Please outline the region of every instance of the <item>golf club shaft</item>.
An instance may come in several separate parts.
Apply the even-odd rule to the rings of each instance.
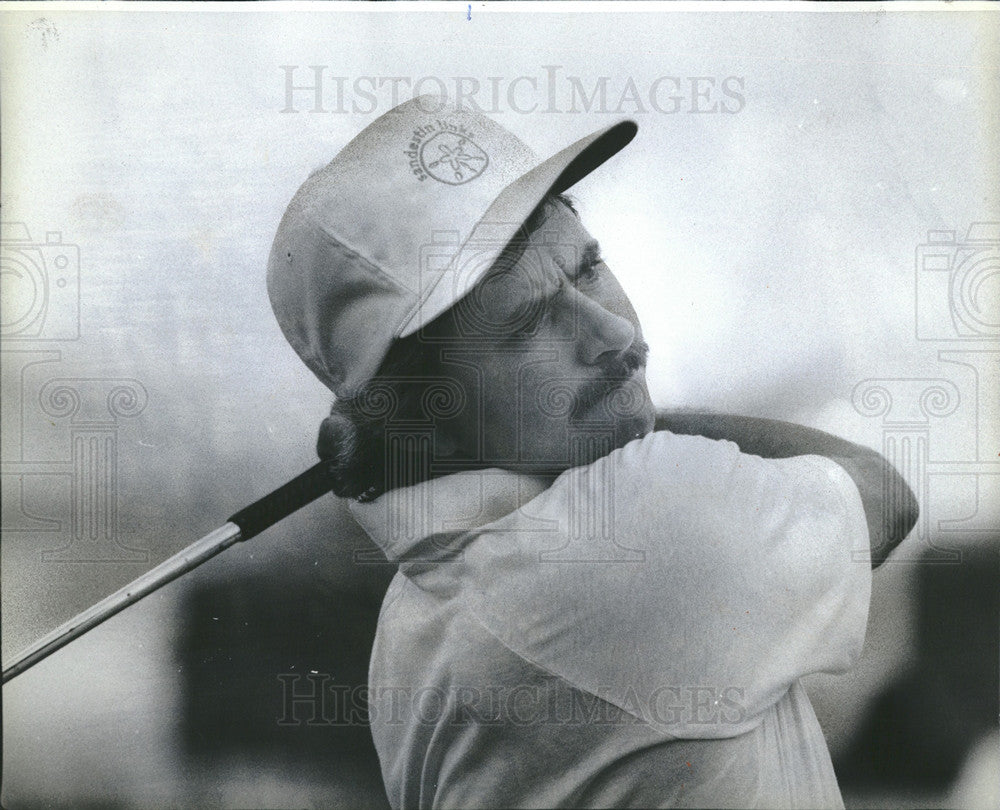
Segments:
[[[3,666],[3,684],[70,642],[174,579],[191,570],[241,539],[239,527],[231,522],[220,527],[163,562],[122,588],[103,599],[57,628],[20,653],[9,667]]]
[[[327,465],[321,462],[263,498],[232,516],[229,521],[52,631],[18,654],[9,664],[4,664],[2,678],[4,684],[67,644],[164,585],[199,566],[236,542],[247,540],[328,491]]]

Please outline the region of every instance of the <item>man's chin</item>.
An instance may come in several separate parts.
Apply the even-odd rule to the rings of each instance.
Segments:
[[[651,401],[642,374],[637,374],[598,400],[573,415],[571,422],[577,428],[596,430],[600,433],[602,428],[615,436],[615,446],[621,446],[652,431],[655,424],[655,409]]]
[[[637,414],[633,417],[623,419],[615,424],[616,447],[621,447],[652,432],[655,424],[655,414],[651,406],[648,413]]]
[[[655,423],[655,411],[650,404],[640,412],[610,417],[574,420],[571,432],[577,432],[578,439],[571,455],[575,457],[573,466],[589,463],[606,454],[648,434],[653,430]]]

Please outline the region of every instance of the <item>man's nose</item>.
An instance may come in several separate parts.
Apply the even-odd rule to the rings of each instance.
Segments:
[[[583,363],[590,365],[597,364],[601,356],[609,352],[617,354],[629,348],[635,339],[635,327],[628,319],[612,312],[596,301],[581,293],[577,292],[573,299],[577,310],[577,327],[579,331],[577,343],[579,358]]]

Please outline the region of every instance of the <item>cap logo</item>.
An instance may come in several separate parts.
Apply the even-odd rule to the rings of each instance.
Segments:
[[[473,139],[473,133],[464,125],[438,120],[414,130],[408,149],[403,151],[410,159],[409,165],[414,175],[423,182],[427,177],[451,185],[461,185],[479,177],[489,164],[489,156]]]

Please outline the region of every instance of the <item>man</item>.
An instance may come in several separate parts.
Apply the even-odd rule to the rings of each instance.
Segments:
[[[319,454],[330,461],[334,493],[354,499],[350,511],[399,570],[385,597],[371,660],[369,717],[392,807],[593,806],[841,806],[841,800],[821,731],[798,678],[814,671],[846,671],[861,653],[868,607],[870,572],[915,524],[916,507],[907,485],[878,454],[814,430],[765,420],[680,413],[656,415],[645,382],[646,345],[634,310],[563,191],[629,143],[637,127],[625,121],[586,137],[543,162],[504,128],[482,115],[426,95],[403,104],[372,123],[297,192],[278,230],[269,264],[269,290],[276,315],[293,348],[338,398],[320,430]]]

